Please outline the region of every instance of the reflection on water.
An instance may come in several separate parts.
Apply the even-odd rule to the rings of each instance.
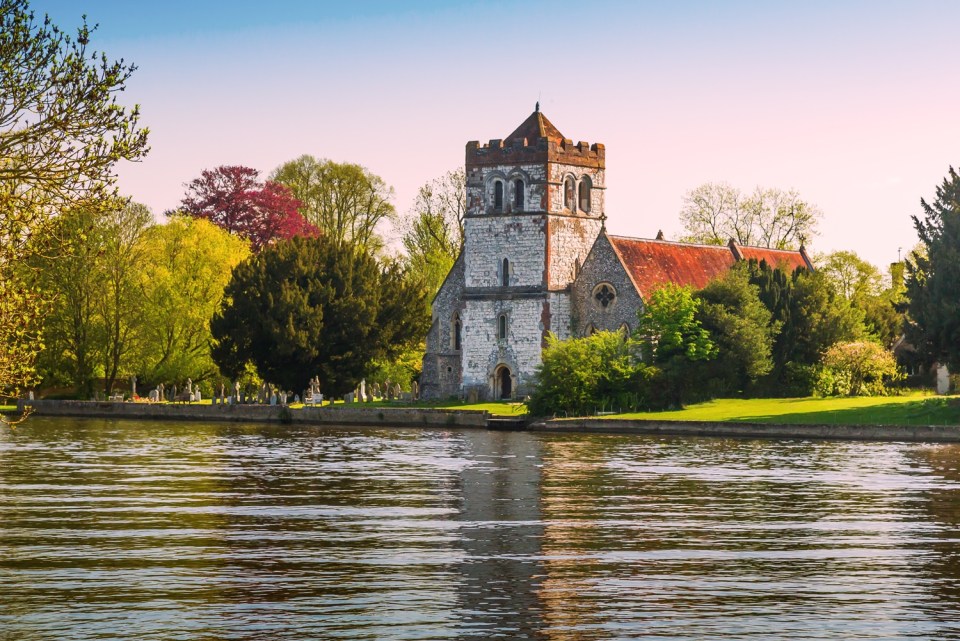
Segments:
[[[268,427],[34,419],[16,431],[0,431],[0,640],[95,639],[684,639],[960,639],[960,446],[522,434],[470,431]]]

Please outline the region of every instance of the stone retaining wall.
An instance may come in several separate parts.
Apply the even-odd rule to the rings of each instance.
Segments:
[[[792,425],[728,422],[695,422],[613,419],[556,419],[532,423],[527,429],[539,432],[636,434],[654,435],[759,438],[784,438],[838,440],[901,441],[918,442],[960,442],[960,425],[934,426],[829,425]]]
[[[61,400],[20,401],[21,408],[24,404],[33,406],[35,415],[154,420],[178,420],[282,423],[282,406],[236,405],[122,403]],[[416,408],[366,407],[335,407],[290,409],[290,424],[303,424],[408,426],[412,427],[441,426],[482,428],[486,425],[487,411]]]

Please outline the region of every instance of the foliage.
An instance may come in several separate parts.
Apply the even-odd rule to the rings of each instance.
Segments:
[[[745,392],[748,386],[770,372],[773,367],[772,350],[774,340],[780,330],[780,323],[774,320],[770,311],[761,300],[759,287],[751,283],[750,265],[742,263],[736,265],[722,277],[714,280],[695,295],[701,306],[697,318],[716,344],[719,358],[709,367],[703,369],[705,378],[704,389],[727,394],[737,394]]]
[[[881,345],[871,341],[839,342],[825,352],[823,360],[826,373],[830,378],[830,382],[823,391],[828,394],[851,396],[868,396],[883,395],[886,391],[886,383],[902,378],[893,355]]]
[[[394,219],[396,214],[392,204],[393,190],[379,177],[360,165],[348,163],[338,163],[305,155],[282,165],[271,174],[270,179],[286,186],[302,205],[300,211],[309,222],[337,244],[347,243],[366,250],[379,251],[385,245],[376,230],[381,221]]]
[[[536,415],[587,415],[606,408],[648,407],[652,399],[650,392],[659,373],[657,368],[644,365],[640,359],[639,344],[617,332],[599,332],[587,337],[561,341],[551,334],[548,338],[537,373],[537,386],[528,403],[530,413]]]
[[[466,185],[464,169],[449,172],[421,186],[411,211],[400,221],[403,232],[402,242],[412,266],[425,276],[430,293],[437,293],[463,246],[463,221],[466,209]]]
[[[422,337],[430,323],[423,284],[395,263],[381,265],[365,250],[330,238],[297,238],[271,246],[234,268],[222,305],[210,325],[215,340],[212,356],[224,374],[235,378],[248,362],[252,362],[263,379],[291,390],[304,390],[312,376],[319,375],[324,393],[335,396],[353,389],[376,358],[391,358]]]
[[[112,191],[113,166],[119,159],[136,160],[146,153],[147,130],[138,128],[139,108],[128,111],[116,102],[116,94],[123,90],[135,66],[108,60],[106,56],[88,49],[94,29],[83,23],[73,38],[46,19],[38,24],[25,0],[0,0],[0,217],[0,397],[13,398],[35,381],[34,362],[42,346],[39,323],[47,304],[33,288],[27,262],[39,252],[49,256],[52,249],[37,242],[54,213],[84,200],[97,201]]]
[[[232,269],[250,254],[248,243],[205,220],[184,216],[172,216],[166,224],[154,226],[147,230],[143,239],[143,260],[138,279],[142,326],[132,369],[150,382],[181,381],[191,378],[196,384],[215,377],[218,371],[210,355],[211,341],[210,320],[220,304],[224,288],[230,279]]]
[[[911,216],[924,251],[913,251],[908,260],[906,289],[908,320],[907,337],[927,365],[937,362],[945,364],[953,371],[960,371],[960,175],[950,166],[947,176],[936,190],[936,199],[931,203],[921,199],[922,216]]]
[[[701,304],[690,288],[668,284],[652,293],[644,308],[638,312],[638,326],[635,335],[643,346],[647,361],[656,365],[662,370],[657,382],[661,387],[659,397],[666,406],[680,407],[689,398],[693,380],[693,373],[701,369],[700,362],[716,358],[717,348],[707,330],[703,328],[698,315]]]
[[[680,219],[686,231],[684,240],[717,245],[725,244],[731,238],[740,244],[769,247],[779,249],[794,249],[816,234],[817,223],[822,214],[818,207],[801,199],[795,190],[768,189],[757,187],[752,195],[746,196],[737,189],[725,183],[707,183],[688,192],[684,198],[684,205],[680,213]]]
[[[391,359],[376,359],[372,361],[365,377],[368,382],[368,391],[371,383],[389,381],[400,385],[402,389],[409,390],[412,382],[419,379],[421,373],[423,356],[426,345],[422,342],[405,350]]]
[[[203,170],[200,177],[187,184],[187,191],[181,203],[182,211],[192,216],[209,220],[227,231],[250,241],[252,249],[256,251],[277,240],[303,236],[317,235],[318,230],[299,213],[300,203],[285,186],[273,181],[260,182],[258,170],[242,166],[221,166],[211,170]]]

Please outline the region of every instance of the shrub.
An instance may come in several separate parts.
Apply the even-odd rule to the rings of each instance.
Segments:
[[[898,380],[903,377],[892,354],[879,344],[869,341],[836,343],[826,351],[823,358],[824,372],[818,385],[818,391],[837,395],[860,396],[882,395],[886,393],[886,383]]]

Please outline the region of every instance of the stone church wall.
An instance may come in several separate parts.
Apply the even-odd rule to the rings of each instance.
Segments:
[[[471,217],[464,220],[465,253],[469,258],[466,265],[465,282],[467,288],[486,288],[499,287],[503,284],[501,272],[503,257],[509,260],[510,273],[509,286],[536,286],[542,284],[545,263],[544,216],[491,216],[487,217]]]
[[[461,352],[455,349],[453,321],[456,313],[460,312],[462,325],[462,299],[464,288],[464,257],[461,253],[432,303],[432,324],[426,340],[426,348],[420,382],[421,397],[430,400],[444,399],[459,395],[461,375]]]
[[[632,332],[637,326],[637,312],[642,308],[643,303],[604,232],[597,239],[578,276],[571,289],[571,304],[573,332],[577,336],[587,336],[591,325],[598,330],[617,330],[625,323]],[[597,286],[603,283],[609,283],[616,292],[616,297],[607,307],[603,307],[594,296]]]
[[[553,290],[566,288],[575,280],[578,267],[582,265],[595,241],[601,228],[601,222],[596,219],[581,217],[563,217],[555,216],[550,219],[550,264],[548,288]]]

